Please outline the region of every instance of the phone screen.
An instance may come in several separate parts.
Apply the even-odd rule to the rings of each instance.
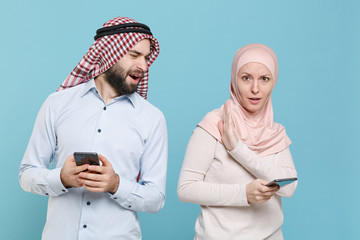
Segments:
[[[98,156],[96,152],[75,152],[74,155],[75,161],[77,166],[84,165],[82,164],[96,165],[100,165]]]

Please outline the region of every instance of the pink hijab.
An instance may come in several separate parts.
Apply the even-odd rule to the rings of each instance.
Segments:
[[[291,143],[291,141],[288,137],[283,126],[273,121],[273,113],[271,97],[271,92],[264,106],[260,111],[255,114],[251,114],[242,107],[240,100],[240,94],[237,85],[237,74],[240,68],[247,63],[254,62],[264,64],[270,71],[275,81],[274,86],[276,84],[278,76],[278,65],[275,53],[268,47],[262,44],[249,44],[238,50],[235,55],[233,60],[231,72],[230,96],[230,102],[232,111],[231,113],[235,127],[235,130],[239,138],[253,151],[262,157],[280,152],[288,147]],[[218,122],[223,119],[224,109],[224,104],[218,109],[216,109],[206,115],[198,125],[214,137],[221,142],[221,136],[218,127]]]

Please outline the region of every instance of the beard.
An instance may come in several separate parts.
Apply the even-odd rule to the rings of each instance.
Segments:
[[[125,72],[125,70],[120,66],[118,66],[114,65],[104,73],[106,81],[110,84],[117,93],[119,96],[124,95],[129,95],[134,93],[137,89],[137,88],[143,77],[138,81],[138,83],[136,84],[131,84],[126,83],[126,77],[134,73],[142,73],[142,77],[144,73],[139,70]]]

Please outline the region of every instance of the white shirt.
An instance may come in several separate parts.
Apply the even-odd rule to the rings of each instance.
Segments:
[[[181,201],[201,204],[201,212],[196,220],[195,229],[195,240],[239,240],[282,239],[281,228],[283,221],[283,215],[281,201],[281,197],[290,197],[295,191],[297,182],[282,187],[270,200],[260,204],[248,204],[245,186],[256,179],[271,181],[277,178],[297,177],[297,174],[289,148],[284,149],[280,152],[262,157],[250,150],[241,140],[232,151],[228,151],[222,143],[218,141],[201,127],[197,127],[194,131],[187,147],[178,185],[178,195]]]
[[[41,108],[37,117],[32,135],[20,167],[19,181],[22,188],[26,191],[49,196],[47,218],[43,233],[42,239],[61,240],[84,239],[141,239],[141,232],[136,211],[145,211],[155,213],[163,207],[165,200],[165,191],[167,160],[167,132],[165,119],[162,113],[136,93],[115,98],[110,103],[106,105],[96,90],[94,79],[70,89],[51,94]],[[82,188],[65,188],[60,179],[61,168],[66,158],[75,152],[96,152],[106,157],[111,163],[115,172],[120,176],[120,184],[116,194],[90,192]],[[136,181],[139,171],[141,172],[139,183]]]

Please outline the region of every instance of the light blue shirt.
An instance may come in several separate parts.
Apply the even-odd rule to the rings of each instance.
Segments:
[[[167,132],[165,119],[162,113],[136,93],[115,98],[107,106],[97,91],[93,79],[88,82],[69,89],[51,94],[44,103],[39,112],[35,124],[33,132],[20,167],[19,181],[22,188],[26,191],[49,196],[47,218],[43,232],[42,239],[60,240],[125,239],[141,239],[141,232],[136,211],[157,212],[163,207],[165,200],[165,193],[167,158]],[[109,193],[96,193],[88,191],[83,188],[65,188],[60,179],[60,172],[65,159],[75,152],[96,152],[106,157],[111,163],[115,172],[120,176],[120,185],[114,196]],[[139,171],[141,172],[139,183],[136,181]]]

